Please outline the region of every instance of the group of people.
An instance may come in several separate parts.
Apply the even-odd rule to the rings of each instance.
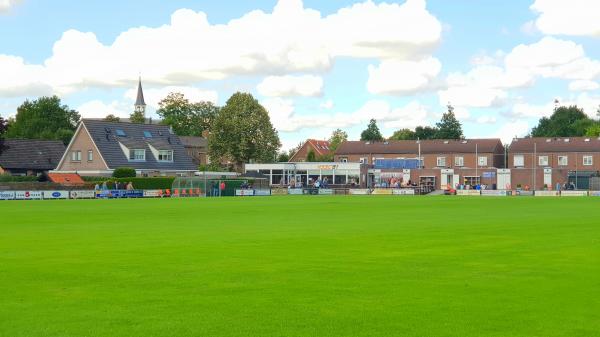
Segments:
[[[572,182],[566,182],[563,184],[557,183],[556,188],[557,191],[564,190],[575,190],[576,188],[575,184]]]
[[[117,181],[116,181],[112,189],[117,190],[134,190],[134,188],[132,182],[128,182],[127,184]],[[113,184],[110,182],[105,181],[100,185],[101,184],[96,184],[94,188],[96,191],[105,190],[109,190],[109,184]]]
[[[219,182],[215,181],[214,180],[211,184],[210,193],[208,196],[214,197],[218,197],[223,195],[224,190],[226,189],[226,185],[224,181]]]
[[[391,177],[392,178],[382,179],[381,178],[380,182],[374,184],[375,189],[376,188],[407,188],[416,187],[416,183],[415,185],[410,179],[406,182],[404,182],[403,178]]]

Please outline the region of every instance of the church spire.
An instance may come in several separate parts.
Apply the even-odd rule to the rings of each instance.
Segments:
[[[143,92],[141,81],[141,75],[139,78],[137,96],[135,104],[135,110],[136,112],[140,112],[145,114],[146,105],[145,102]]]

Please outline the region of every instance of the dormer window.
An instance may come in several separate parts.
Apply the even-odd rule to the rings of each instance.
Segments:
[[[130,157],[129,159],[133,161],[145,161],[145,149],[133,149],[131,150],[130,151]]]
[[[165,162],[172,162],[173,160],[173,151],[169,150],[160,150],[158,153],[158,161]]]
[[[149,131],[144,131],[143,133],[145,138],[151,138],[153,137],[151,132]]]
[[[126,137],[126,133],[121,129],[116,129],[115,131],[116,135],[122,137]]]

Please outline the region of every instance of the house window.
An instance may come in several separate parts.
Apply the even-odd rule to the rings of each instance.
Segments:
[[[568,157],[566,156],[559,156],[558,159],[558,165],[561,166],[567,166],[568,164]]]
[[[88,150],[87,155],[87,160],[89,161],[93,161],[93,152],[92,150]]]
[[[460,156],[456,157],[455,158],[455,166],[461,167],[464,166],[464,157]]]
[[[549,165],[549,161],[548,156],[539,156],[538,161],[538,165],[541,166],[547,166]]]
[[[514,166],[517,167],[523,167],[524,165],[524,156],[522,155],[515,155],[513,158]]]
[[[437,157],[437,166],[440,167],[445,167],[446,165],[446,157]]]
[[[72,161],[81,161],[81,151],[73,151],[72,154]]]
[[[152,138],[152,133],[149,131],[143,131],[144,137],[147,138]]]
[[[593,164],[593,157],[588,155],[589,156],[583,156],[583,165],[586,166],[592,166]]]
[[[117,136],[125,137],[126,136],[125,132],[121,129],[116,129],[115,131]]]
[[[158,156],[158,161],[163,161],[172,162],[173,160],[173,151],[169,150],[160,150]]]
[[[478,165],[482,167],[484,167],[488,165],[488,158],[484,156],[480,156],[478,159]]]
[[[145,150],[143,149],[134,149],[130,151],[130,160],[141,161],[145,161]]]

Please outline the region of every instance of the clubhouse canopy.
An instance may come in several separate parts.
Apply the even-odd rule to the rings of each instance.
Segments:
[[[250,164],[245,164],[245,172],[258,172],[263,174],[268,177],[270,185],[288,186],[292,181],[296,183],[301,182],[302,186],[306,186],[318,179],[322,180],[326,178],[332,185],[359,185],[364,179],[366,172],[366,166],[359,163],[317,162],[301,162],[291,163]],[[361,168],[365,171],[361,173]]]

